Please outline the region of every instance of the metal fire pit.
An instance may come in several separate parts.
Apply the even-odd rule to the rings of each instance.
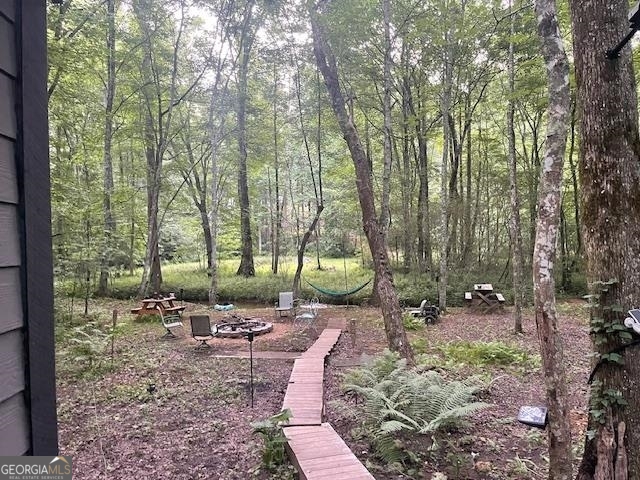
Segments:
[[[246,337],[249,332],[251,332],[255,335],[261,335],[272,331],[273,327],[272,323],[250,318],[245,318],[237,316],[230,316],[234,321],[226,321],[217,324],[217,338],[239,338]]]

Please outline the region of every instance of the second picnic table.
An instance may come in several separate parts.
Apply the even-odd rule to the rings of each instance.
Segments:
[[[504,296],[500,293],[494,292],[492,284],[483,283],[474,284],[474,288],[473,292],[465,292],[465,301],[472,309],[483,311],[485,314],[497,308],[501,308],[505,301]]]
[[[171,294],[166,297],[162,296],[147,298],[141,300],[142,306],[132,309],[130,312],[139,316],[146,315],[159,315],[162,317],[167,314],[176,314],[181,315],[185,308],[187,307],[173,304],[177,297]]]

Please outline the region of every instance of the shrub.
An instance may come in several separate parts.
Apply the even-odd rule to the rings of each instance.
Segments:
[[[405,329],[414,331],[423,329],[425,324],[423,319],[419,318],[407,313],[405,313],[402,318]]]
[[[96,322],[89,322],[84,325],[71,328],[59,336],[61,341],[66,340],[66,346],[59,350],[60,358],[59,369],[68,371],[74,376],[99,375],[110,370],[113,366],[110,361],[110,357],[107,352],[113,336],[117,334],[121,328],[117,326],[115,330],[110,328],[105,332]]]
[[[465,417],[478,410],[486,407],[486,404],[474,401],[474,394],[482,387],[479,379],[474,377],[459,381],[448,381],[435,371],[423,371],[407,368],[406,360],[400,359],[398,355],[387,350],[370,365],[349,371],[345,374],[342,387],[344,391],[353,393],[364,399],[363,405],[357,411],[358,416],[363,419],[365,429],[376,452],[385,462],[392,464],[404,464],[410,457],[409,453],[403,450],[396,436],[400,433],[433,435],[451,428],[463,425]]]
[[[471,364],[479,366],[489,365],[534,367],[540,364],[540,359],[538,355],[531,355],[525,351],[516,346],[512,346],[499,341],[489,342],[475,342],[464,341],[460,342],[453,342],[437,347],[449,360],[459,363]]]
[[[272,472],[277,470],[280,466],[284,465],[286,459],[285,446],[287,440],[279,424],[288,420],[291,416],[290,410],[286,409],[275,415],[261,421],[251,423],[254,433],[258,434],[262,437],[264,444],[262,455],[262,464],[267,470]]]

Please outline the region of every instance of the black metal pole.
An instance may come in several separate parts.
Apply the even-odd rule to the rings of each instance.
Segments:
[[[252,342],[250,342],[250,386],[251,394],[250,392],[251,398],[251,408],[255,407],[254,406],[254,394],[253,373],[253,363],[252,346]]]
[[[618,58],[621,51],[632,38],[638,30],[636,27],[632,27],[630,32],[625,36],[621,42],[616,45],[613,49],[607,50],[606,55],[607,59],[613,60]]]
[[[254,406],[254,393],[253,370],[253,363],[252,344],[254,336],[254,332],[250,331],[247,335],[247,338],[250,344],[250,390],[251,408],[255,407]]]

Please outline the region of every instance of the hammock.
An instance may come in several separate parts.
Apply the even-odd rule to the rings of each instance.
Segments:
[[[350,290],[342,291],[336,291],[323,288],[315,285],[305,279],[305,282],[320,293],[333,297],[345,297],[353,294],[359,291],[368,285],[371,281],[371,279],[360,285]]]

